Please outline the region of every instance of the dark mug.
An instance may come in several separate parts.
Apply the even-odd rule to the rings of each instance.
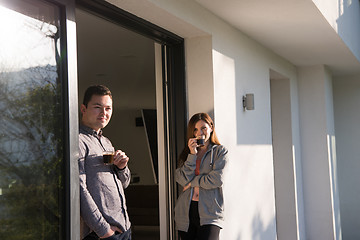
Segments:
[[[205,144],[205,138],[203,137],[197,139],[197,144],[200,146],[204,146]]]
[[[103,160],[104,164],[109,165],[113,164],[114,160],[114,155],[116,154],[112,151],[104,151],[103,154]]]

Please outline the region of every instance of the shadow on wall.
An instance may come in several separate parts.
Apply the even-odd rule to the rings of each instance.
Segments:
[[[235,39],[241,41],[244,47],[239,49],[232,49],[231,44],[225,44],[213,49],[213,64],[215,100],[216,129],[220,136],[220,141],[229,148],[229,164],[228,171],[224,185],[225,201],[225,217],[226,224],[221,235],[221,239],[242,240],[276,240],[276,228],[273,167],[272,156],[271,116],[270,111],[270,86],[269,69],[262,66],[263,52],[248,39],[240,37]],[[255,111],[243,110],[242,96],[248,93],[254,93],[255,99]],[[236,146],[227,146],[228,143],[232,145],[236,142]]]
[[[264,223],[261,218],[259,213],[255,215],[252,222],[252,240],[261,240],[272,239],[276,239],[276,234],[274,231],[275,228],[276,230],[276,225],[275,218],[268,224],[264,224]]]
[[[359,155],[360,155],[359,143],[360,139],[360,129],[357,127],[360,120],[360,116],[359,112],[353,110],[358,108],[360,101],[359,95],[360,89],[360,76],[355,76],[336,79],[333,83],[334,95],[334,109],[336,136],[336,154],[338,175],[338,193],[340,205],[340,211],[339,211],[341,224],[342,238],[345,240],[350,239],[360,239],[360,225],[359,221],[360,209],[359,203],[360,199],[360,182],[358,174],[360,169]]]
[[[236,141],[238,145],[244,144],[249,145],[259,144],[264,145],[271,145],[271,124],[269,108],[270,110],[269,69],[258,67],[261,57],[252,52],[248,49],[243,49],[249,53],[241,53],[245,56],[243,59],[235,55],[230,49],[218,49],[213,50],[214,62],[214,78],[217,79],[214,83],[214,87],[216,94],[215,98],[220,100],[214,104],[217,104],[216,113],[217,116],[229,116],[221,122],[225,121],[227,126],[234,126],[236,129]],[[253,111],[243,109],[243,96],[248,93],[254,94],[254,100],[255,110]],[[228,138],[233,138],[230,134]],[[233,113],[237,115],[228,115]]]
[[[270,240],[277,239],[275,230],[276,228],[276,222],[274,217],[270,222],[266,223],[261,217],[260,212],[257,212],[254,216],[249,227],[245,226],[239,226],[239,221],[235,219],[231,227],[233,229],[224,229],[220,239],[245,240]]]

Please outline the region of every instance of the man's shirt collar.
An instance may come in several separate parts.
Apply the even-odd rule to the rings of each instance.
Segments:
[[[89,127],[82,124],[80,124],[80,129],[89,134],[93,136],[99,137],[102,136],[102,131],[101,128],[98,134],[94,129],[93,129]]]

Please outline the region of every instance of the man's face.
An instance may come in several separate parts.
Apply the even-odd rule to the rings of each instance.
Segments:
[[[108,95],[103,96],[97,95],[93,95],[90,100],[87,106],[87,107],[83,104],[81,105],[82,121],[83,124],[93,129],[98,132],[99,130],[103,128],[109,123],[112,113],[112,100],[110,96]]]

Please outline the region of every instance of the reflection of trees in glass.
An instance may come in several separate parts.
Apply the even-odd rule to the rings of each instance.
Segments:
[[[27,82],[13,88],[5,86],[1,80],[0,92],[0,110],[3,114],[0,123],[0,163],[1,185],[4,194],[0,198],[1,211],[0,216],[0,239],[58,239],[59,217],[59,191],[61,187],[61,177],[62,145],[62,120],[58,87],[49,83],[44,84],[31,82]]]
[[[33,27],[33,31],[41,31],[51,44],[46,56],[51,52],[56,60],[56,66],[48,65],[28,68],[20,71],[10,71],[7,66],[5,72],[0,65],[0,111],[2,115],[0,119],[0,239],[14,240],[21,239],[59,239],[61,212],[59,201],[59,195],[63,185],[61,177],[63,155],[62,142],[63,135],[62,124],[63,120],[61,107],[61,86],[59,78],[59,54],[55,51],[58,38],[57,27],[44,28],[45,24],[39,25],[39,21],[35,19],[34,23],[25,22]],[[26,56],[26,61],[36,61],[33,56]]]

